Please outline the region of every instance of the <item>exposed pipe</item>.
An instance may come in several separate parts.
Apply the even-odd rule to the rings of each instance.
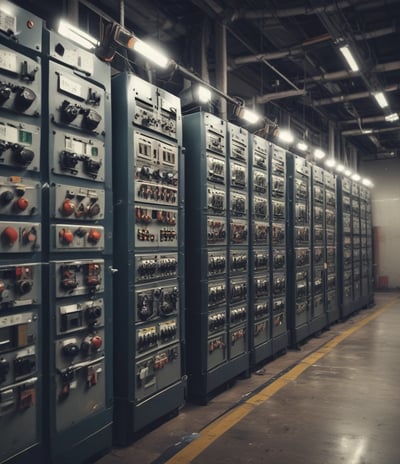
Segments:
[[[301,96],[306,94],[306,90],[304,89],[299,89],[297,90],[289,90],[280,92],[272,93],[267,94],[255,97],[255,102],[258,104],[263,104],[274,100],[278,100],[292,97],[297,96]]]
[[[125,27],[125,0],[120,0],[120,22],[121,26]]]
[[[72,0],[68,2],[67,7],[67,15],[70,21],[75,24],[78,24],[79,20],[79,4],[78,0]]]
[[[330,104],[339,103],[361,99],[371,97],[371,92],[367,91],[344,95],[339,95],[318,100],[315,100],[311,103],[315,106],[321,106]],[[400,90],[400,84],[394,84],[396,85],[391,85],[384,88],[384,92],[392,92]]]
[[[341,121],[342,126],[343,125],[348,125],[357,124],[361,125],[370,123],[381,122],[386,122],[385,115],[381,115],[379,116],[368,117],[356,119],[346,120]]]
[[[226,25],[222,24],[218,21],[215,21],[216,45],[216,85],[225,95],[227,92],[227,36]],[[227,119],[227,103],[225,99],[221,97],[220,102],[220,109],[222,119]]]
[[[328,155],[331,159],[335,157],[335,125],[333,121],[329,121],[328,136]]]
[[[398,133],[400,130],[399,126],[396,126],[392,127],[377,129],[363,129],[365,130],[358,129],[354,129],[342,131],[341,134],[344,136],[353,136],[366,135],[380,133],[393,132],[397,131]]]

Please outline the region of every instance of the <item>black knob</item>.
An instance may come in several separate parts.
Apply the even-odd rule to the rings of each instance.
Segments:
[[[21,165],[27,166],[31,163],[34,157],[34,153],[33,151],[22,146],[18,144],[14,144],[12,147],[13,154],[16,162]]]
[[[5,102],[10,98],[11,90],[10,86],[4,83],[0,83],[0,104],[4,103]]]
[[[0,204],[4,206],[10,203],[14,197],[14,195],[12,191],[8,190],[0,194]]]
[[[22,112],[26,111],[32,104],[36,99],[36,94],[30,89],[26,87],[19,87],[16,92],[15,100],[14,104],[17,111]]]
[[[102,118],[101,117],[96,111],[89,109],[90,110],[85,110],[83,113],[83,119],[82,124],[84,128],[92,131],[93,130],[98,126]]]
[[[9,363],[6,359],[2,358],[0,360],[0,382],[3,382],[6,378],[7,375],[9,371]]]
[[[75,343],[69,343],[62,347],[62,353],[67,357],[72,358],[76,356],[79,352],[80,350],[77,344]]]
[[[29,293],[32,289],[33,287],[33,281],[31,280],[26,279],[19,282],[18,281],[17,288],[20,294],[25,294]]]
[[[75,153],[70,152],[66,151],[62,151],[60,155],[60,159],[61,165],[63,169],[71,169],[75,168],[79,160],[79,156]]]
[[[64,100],[61,106],[61,119],[63,122],[68,124],[72,122],[78,115],[80,111],[80,107],[75,104],[71,104],[68,100]]]

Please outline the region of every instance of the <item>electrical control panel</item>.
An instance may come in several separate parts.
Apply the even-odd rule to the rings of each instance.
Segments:
[[[37,263],[22,263],[24,264],[4,265],[0,265],[0,311],[33,305],[41,302],[41,266]]]
[[[246,251],[241,251],[237,250],[239,251],[234,251],[230,252],[230,275],[241,273],[246,273],[248,268],[248,256]]]
[[[26,216],[33,217],[37,216],[39,214],[41,206],[41,189],[40,184],[22,178],[18,176],[12,176],[8,177],[0,177],[0,214],[5,216],[22,217]]]
[[[0,253],[29,253],[41,251],[42,247],[41,242],[41,223],[37,222],[7,221],[0,221]]]
[[[172,209],[143,207],[139,205],[135,207],[135,218],[136,222],[135,227],[135,245],[137,248],[146,247],[156,248],[177,247],[178,239],[178,218],[177,211]]]
[[[20,172],[27,171],[31,171],[35,172],[39,171],[40,159],[40,127],[20,121],[17,121],[0,117],[0,166],[6,166],[16,170],[16,175],[20,175]]]
[[[72,226],[68,224],[58,224],[51,226],[52,251],[61,250],[65,251],[88,250],[104,250],[104,226]]]
[[[178,276],[178,257],[177,253],[166,253],[164,254],[139,254],[135,255],[135,278],[137,282],[144,282],[148,281],[172,278]]]
[[[135,295],[136,318],[135,319],[136,322],[143,322],[160,318],[164,318],[168,316],[177,314],[179,309],[179,298],[177,282],[173,282],[165,281],[163,287],[138,288]]]

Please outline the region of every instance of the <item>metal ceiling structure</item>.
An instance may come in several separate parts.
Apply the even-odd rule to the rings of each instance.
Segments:
[[[340,151],[353,151],[349,143],[355,147],[360,158],[371,159],[396,156],[400,145],[400,121],[386,122],[385,115],[400,112],[400,53],[398,45],[400,38],[400,0],[339,0],[335,1],[311,0],[163,0],[64,0],[61,6],[48,1],[40,2],[40,8],[34,0],[21,0],[22,5],[38,12],[50,22],[54,22],[62,9],[64,14],[75,14],[80,26],[98,36],[102,33],[96,13],[97,8],[144,39],[158,42],[165,52],[178,63],[219,89],[254,105],[261,112],[281,125],[290,125],[298,136],[323,146],[329,143],[329,128],[333,125]],[[115,63],[116,68],[124,66],[124,58],[134,62],[129,64],[137,72],[157,81],[178,95],[188,83],[180,75],[155,72],[133,55],[121,53],[120,61]],[[351,72],[339,49],[339,44],[348,44],[361,69],[357,72]],[[389,106],[383,110],[372,95],[378,91],[385,91]]]

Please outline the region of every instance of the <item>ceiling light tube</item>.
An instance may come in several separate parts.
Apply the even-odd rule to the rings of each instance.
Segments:
[[[339,172],[343,172],[345,170],[345,166],[342,164],[337,164],[336,167],[336,171]]]
[[[373,94],[376,100],[382,109],[388,106],[388,103],[385,96],[383,92],[377,92]]]
[[[58,29],[58,33],[62,36],[67,38],[76,43],[84,48],[89,50],[94,48],[98,46],[99,44],[98,40],[81,30],[75,26],[62,19],[59,22]]]
[[[356,173],[352,175],[351,178],[352,180],[357,182],[360,181],[361,177],[359,174]]]
[[[318,148],[314,150],[314,157],[319,160],[324,158],[326,155],[324,151]]]
[[[164,55],[161,51],[148,44],[135,36],[135,40],[133,45],[133,49],[137,52],[142,55],[147,59],[152,61],[161,67],[166,68],[170,61],[170,59]]]
[[[399,120],[399,117],[398,113],[394,113],[390,114],[386,116],[385,115],[385,120],[388,122],[393,122]]]
[[[359,67],[348,45],[346,45],[339,48],[340,52],[342,53],[348,64],[351,70],[351,71],[355,72],[359,71]]]
[[[252,124],[256,123],[260,120],[260,116],[256,113],[242,106],[240,106],[236,114],[242,119]]]
[[[207,88],[203,86],[199,85],[197,88],[197,96],[200,103],[206,103],[210,102],[212,98],[212,94],[210,90]]]
[[[293,143],[294,139],[294,136],[292,132],[286,129],[284,129],[279,131],[278,136],[279,140],[289,144]]]
[[[304,141],[301,141],[297,143],[297,146],[298,150],[305,152],[308,148],[307,142],[306,144]]]

